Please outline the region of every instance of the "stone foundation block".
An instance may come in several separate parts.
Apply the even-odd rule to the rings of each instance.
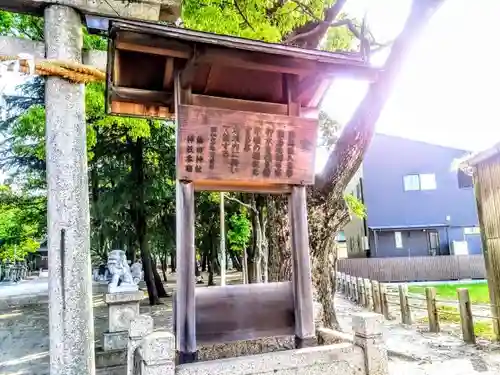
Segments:
[[[128,331],[121,331],[119,332],[105,332],[103,335],[103,347],[104,351],[107,351],[127,348],[128,342]]]
[[[105,301],[108,305],[109,324],[108,331],[109,333],[125,331],[128,336],[128,331],[130,326],[130,322],[139,315],[139,306],[140,302],[144,297],[144,292],[140,291],[135,291],[133,292],[109,293],[105,295]]]

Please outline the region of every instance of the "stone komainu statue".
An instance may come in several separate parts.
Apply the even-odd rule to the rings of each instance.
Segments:
[[[121,250],[112,250],[108,255],[108,262],[107,264],[109,272],[112,274],[112,277],[108,287],[108,291],[133,290],[131,289],[137,290],[137,284],[133,280],[129,265],[128,265],[126,256],[125,251]]]

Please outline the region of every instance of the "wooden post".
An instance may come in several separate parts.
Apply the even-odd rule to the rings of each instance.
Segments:
[[[225,219],[224,198],[224,194],[222,191],[220,194],[220,244],[221,256],[220,260],[221,274],[220,279],[221,277],[220,286],[226,286],[226,256],[225,233]]]
[[[382,283],[379,284],[380,289],[381,307],[382,312],[386,320],[391,320],[391,317],[389,307],[387,291],[386,285]]]
[[[411,312],[408,299],[408,289],[406,284],[400,284],[399,287],[399,295],[400,303],[401,315],[401,319],[403,324],[411,325],[412,321]]]
[[[425,287],[427,306],[429,324],[429,328],[430,332],[434,332],[436,333],[440,332],[439,320],[438,311],[436,305],[436,289],[433,287]]]
[[[356,283],[356,278],[355,276],[351,276],[351,280],[352,296],[352,301],[355,303],[357,303],[359,298],[358,293],[358,291]]]
[[[355,280],[357,281],[358,297],[358,303],[362,306],[366,305],[365,304],[365,299],[364,286],[363,279],[360,277],[359,277]]]
[[[342,274],[341,272],[337,272],[336,275],[336,280],[337,278],[336,285],[336,291],[338,292],[342,292]]]
[[[373,307],[374,312],[378,313],[382,313],[381,304],[380,292],[379,285],[378,281],[372,280],[371,284],[372,284]]]
[[[295,314],[295,341],[297,349],[308,345],[307,341],[313,340],[315,336],[313,305],[312,278],[309,251],[309,246],[307,214],[306,190],[304,186],[293,186],[290,198],[290,205],[292,234],[292,251],[294,298]]]
[[[459,303],[460,316],[463,339],[466,343],[475,344],[475,337],[473,319],[470,300],[469,293],[468,289],[462,288],[456,290],[457,292]]]
[[[187,363],[195,361],[197,348],[196,343],[195,318],[195,257],[194,234],[194,183],[177,181],[177,253],[177,280],[176,303],[176,344],[179,357],[179,363]]]
[[[195,271],[195,247],[194,240],[195,236],[194,229],[195,218],[194,205],[194,186],[192,182],[182,181],[177,180],[176,185],[176,232],[177,286],[175,306],[175,323],[176,347],[179,363],[189,363],[195,361],[197,356],[195,306],[195,284],[196,280]],[[179,113],[178,107],[181,102],[190,102],[190,90],[182,90],[180,82],[180,72],[176,72],[174,81],[176,113]],[[177,154],[178,156],[180,143],[177,137]]]
[[[50,375],[65,375],[95,374],[94,328],[90,249],[90,232],[87,155],[85,112],[85,88],[83,84],[75,84],[63,78],[54,76],[46,79],[45,88],[46,144],[47,211],[49,282]],[[44,25],[46,57],[50,59],[81,63],[82,59],[82,33],[81,14],[71,7],[59,5],[48,5],[44,11]]]
[[[473,176],[474,182],[474,189],[476,201],[478,217],[483,248],[484,260],[489,292],[492,320],[493,327],[497,342],[500,341],[500,243],[498,239],[500,236],[500,189],[498,189],[498,182],[500,174],[500,165],[498,159],[498,154],[494,156],[475,165]]]
[[[350,299],[350,277],[349,275],[345,275],[345,295],[347,299]]]
[[[365,307],[368,309],[372,309],[373,307],[372,291],[371,284],[369,279],[363,279],[364,286],[365,292]]]

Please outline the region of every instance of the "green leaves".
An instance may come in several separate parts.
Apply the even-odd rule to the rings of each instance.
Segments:
[[[45,198],[33,196],[29,196],[24,193],[14,193],[8,186],[2,185],[0,187],[0,261],[7,261],[23,260],[28,254],[36,251],[39,246],[38,240],[41,238],[40,223],[44,225],[46,213],[46,202]]]
[[[235,252],[242,252],[248,245],[251,235],[251,223],[247,216],[245,209],[244,212],[240,213],[233,214],[229,219],[229,229],[227,233],[227,237],[230,249]]]
[[[354,195],[350,194],[346,194],[344,197],[345,200],[350,212],[356,216],[360,218],[364,218],[367,216],[366,207],[361,201],[357,199]]]

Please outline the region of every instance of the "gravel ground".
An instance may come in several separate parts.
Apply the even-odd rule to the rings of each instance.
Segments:
[[[49,351],[48,304],[43,303],[38,305],[32,305],[0,311],[0,375],[49,375]],[[154,319],[155,329],[172,329],[172,302],[170,298],[165,300],[163,305],[150,307],[145,299],[141,307],[141,313],[151,315]],[[94,325],[96,345],[100,346],[103,334],[107,329],[108,316],[107,305],[103,302],[103,294],[95,294],[94,299]],[[38,288],[37,284],[34,289]]]
[[[483,341],[474,346],[465,344],[456,335],[444,333],[434,334],[427,332],[425,326],[404,327],[398,320],[385,321],[384,338],[390,354],[389,370],[391,375],[407,374],[412,375],[467,375],[480,374],[487,375],[500,373],[500,346]],[[48,374],[48,364],[49,360],[48,304],[42,304],[0,311],[0,375],[41,375]],[[171,299],[166,299],[163,305],[151,307],[146,302],[141,307],[141,313],[151,314],[155,321],[155,329],[172,329],[171,313],[172,309]],[[107,308],[102,299],[102,295],[94,295],[95,337],[97,344],[101,342],[103,332],[107,329]],[[347,332],[351,331],[351,313],[363,310],[342,297],[336,297],[337,314],[343,330]],[[36,285],[34,289],[39,290],[40,286]],[[393,316],[397,317],[396,309]]]
[[[478,341],[478,345],[467,345],[456,335],[447,333],[435,334],[428,332],[426,326],[414,326],[410,327],[401,325],[399,321],[396,319],[391,321],[385,321],[383,336],[390,355],[389,369],[391,374],[438,375],[459,375],[480,374],[487,375],[500,373],[500,348],[497,344],[493,344],[486,341]],[[342,329],[347,332],[351,332],[351,313],[364,310],[342,297],[337,297],[336,302],[337,313]]]

